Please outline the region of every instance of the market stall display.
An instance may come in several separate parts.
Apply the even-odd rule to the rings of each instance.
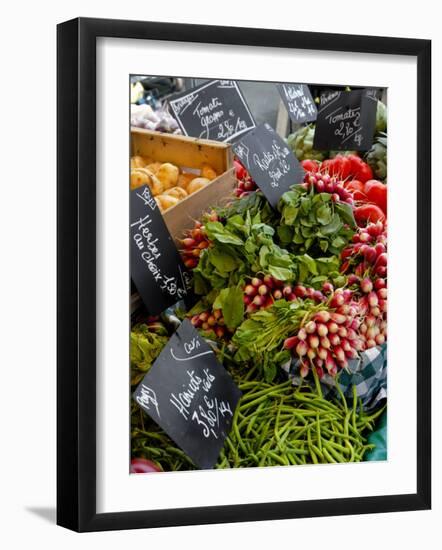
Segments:
[[[179,250],[184,264],[193,276],[193,290],[199,301],[190,309],[180,304],[156,318],[150,318],[148,310],[138,312],[131,331],[131,390],[135,390],[181,322],[187,318],[231,376],[242,393],[215,467],[220,468],[309,464],[365,461],[376,447],[369,436],[386,409],[386,385],[379,386],[380,376],[367,383],[364,395],[355,381],[359,365],[368,365],[373,350],[378,350],[382,369],[386,369],[387,315],[387,267],[386,106],[378,101],[376,128],[373,145],[369,151],[313,151],[314,124],[304,126],[286,140],[302,165],[302,172],[292,170],[291,188],[280,192],[273,208],[260,188],[264,183],[253,179],[238,158],[233,159],[230,145],[132,128],[131,189],[148,184]],[[132,403],[132,472],[189,470],[197,467],[188,456],[136,403]],[[267,171],[279,149],[263,153],[263,165]],[[369,402],[365,394],[378,395]]]

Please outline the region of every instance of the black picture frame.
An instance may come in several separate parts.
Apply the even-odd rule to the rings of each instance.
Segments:
[[[431,505],[431,359],[430,355],[431,257],[431,41],[427,40],[241,28],[133,21],[79,18],[57,25],[58,58],[57,63],[57,139],[58,177],[57,306],[58,324],[57,347],[57,524],[78,532],[279,519],[419,510],[429,509]],[[417,67],[417,213],[417,493],[366,497],[234,505],[111,513],[96,513],[96,266],[96,160],[96,41],[98,37],[143,39],[365,53],[390,54],[417,57]]]

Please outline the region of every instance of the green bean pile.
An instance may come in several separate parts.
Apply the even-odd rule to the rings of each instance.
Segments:
[[[289,381],[276,385],[267,384],[260,381],[247,381],[239,386],[243,392],[243,396],[235,412],[232,428],[216,468],[314,464],[324,463],[361,462],[365,453],[374,446],[367,443],[363,433],[374,428],[374,421],[382,413],[383,408],[370,416],[364,413],[354,386],[352,404],[348,403],[338,385],[339,399],[333,401],[324,399],[319,386],[315,390],[307,386],[295,390]]]
[[[243,395],[234,414],[232,426],[215,468],[235,468],[263,466],[358,462],[363,460],[365,452],[373,447],[366,439],[365,434],[373,429],[375,420],[383,412],[384,407],[371,415],[365,414],[353,386],[353,398],[348,402],[337,384],[339,398],[332,401],[323,397],[319,384],[315,390],[306,385],[300,388],[294,388],[289,381],[275,385],[256,380],[239,383]],[[196,467],[191,461],[158,426],[135,406],[132,415],[132,456],[142,456],[159,464],[164,471],[192,470]]]

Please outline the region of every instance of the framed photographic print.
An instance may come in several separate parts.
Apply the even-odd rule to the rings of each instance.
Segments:
[[[58,25],[58,500],[57,523],[76,532],[428,509],[431,505],[430,180],[430,41],[424,40],[79,18]]]

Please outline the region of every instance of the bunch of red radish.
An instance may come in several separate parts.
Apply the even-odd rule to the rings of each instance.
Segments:
[[[303,186],[308,189],[309,189],[313,186],[316,192],[321,193],[325,192],[331,194],[332,201],[337,202],[343,202],[353,206],[354,202],[351,193],[345,189],[343,181],[336,176],[332,176],[328,173],[316,172],[307,172],[305,176]]]
[[[276,279],[269,275],[261,277],[253,277],[250,281],[244,288],[244,295],[243,300],[246,307],[246,313],[251,314],[260,309],[266,308],[272,305],[274,301],[284,299],[287,301],[293,301],[299,298],[309,298],[314,300],[318,303],[325,301],[327,299],[322,292],[299,284],[294,286],[287,282]]]
[[[211,312],[209,311],[205,311],[198,314],[193,315],[190,320],[193,326],[198,329],[208,332],[212,331],[217,338],[223,338],[231,331],[225,326],[225,322],[222,313],[222,309],[216,309]]]
[[[358,301],[359,317],[361,322],[359,328],[359,333],[363,343],[363,350],[371,348],[385,343],[387,339],[387,284],[385,279],[380,277],[372,281],[368,276],[359,281],[360,291],[360,297]],[[349,276],[349,283],[351,281]]]
[[[243,165],[236,159],[234,160],[235,174],[237,181],[238,179],[238,184],[235,193],[238,198],[241,198],[248,195],[251,192],[257,190],[257,186],[253,179]]]
[[[387,275],[387,223],[378,221],[375,223],[370,223],[363,228],[358,228],[352,239],[352,244],[343,249],[341,253],[341,259],[343,262],[341,266],[341,272],[345,273],[350,271],[359,277],[363,277],[366,272],[369,272],[372,276],[385,278]]]
[[[326,309],[316,312],[301,326],[296,335],[288,338],[284,341],[284,348],[290,350],[300,361],[300,373],[302,377],[307,376],[310,368],[314,368],[320,379],[327,372],[332,376],[336,375],[339,369],[345,368],[348,364],[348,359],[353,359],[357,357],[357,352],[363,350],[363,341],[358,332],[360,324],[358,316],[359,311],[357,303],[353,300],[353,292],[349,289],[337,289],[331,293],[327,303],[330,310]]]
[[[193,229],[187,231],[185,237],[181,241],[183,248],[180,250],[183,261],[187,269],[194,269],[198,264],[200,256],[203,250],[209,247],[210,243],[206,233],[204,224],[199,221],[195,221]],[[216,212],[212,211],[207,216],[207,221],[218,221],[218,216]]]

